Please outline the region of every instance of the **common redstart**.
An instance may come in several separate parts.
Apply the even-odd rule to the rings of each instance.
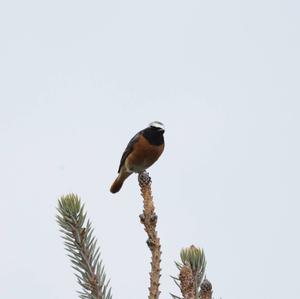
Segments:
[[[159,158],[162,153],[164,149],[164,139],[163,135],[165,131],[164,126],[160,121],[154,121],[146,128],[137,133],[129,142],[121,158],[121,159],[118,171],[118,176],[113,183],[110,189],[110,192],[114,193],[118,192],[121,188],[125,180],[129,176],[133,173],[140,173],[151,166]]]

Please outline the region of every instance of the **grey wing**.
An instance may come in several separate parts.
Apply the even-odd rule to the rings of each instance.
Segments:
[[[120,164],[118,169],[118,173],[120,172],[121,168],[124,164],[126,159],[131,152],[132,152],[134,144],[136,143],[141,133],[141,131],[137,133],[129,142],[121,158]]]

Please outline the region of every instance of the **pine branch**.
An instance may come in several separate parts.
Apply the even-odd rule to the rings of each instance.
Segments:
[[[100,257],[100,249],[97,245],[97,240],[93,235],[93,231],[90,220],[86,221],[86,212],[84,212],[84,206],[78,196],[74,194],[69,194],[65,196],[62,196],[58,202],[58,209],[57,221],[61,229],[60,230],[63,234],[62,238],[65,240],[64,244],[72,263],[72,268],[76,270],[76,274],[77,280],[82,289],[79,293],[82,299],[112,299],[111,289],[107,280],[102,261]]]
[[[160,240],[156,231],[157,217],[155,213],[155,209],[151,189],[151,179],[146,171],[138,175],[138,179],[143,199],[143,203],[144,207],[143,214],[140,215],[140,220],[143,225],[146,232],[148,236],[147,244],[151,252],[151,269],[150,276],[149,299],[158,299],[160,294],[159,287],[160,283],[159,282],[161,274],[160,275],[161,249]]]
[[[175,262],[177,267],[180,272],[178,278],[172,277],[177,286],[180,288],[183,298],[179,299],[211,299],[212,292],[212,288],[210,282],[204,278],[206,263],[204,252],[201,248],[198,248],[192,245],[188,248],[182,249],[180,255],[181,259],[181,263]],[[178,296],[171,294],[174,297],[178,298]],[[210,293],[210,297],[204,297],[209,295]],[[210,290],[208,284],[210,284]]]

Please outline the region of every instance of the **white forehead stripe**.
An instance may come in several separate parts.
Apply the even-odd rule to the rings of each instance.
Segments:
[[[163,124],[164,123],[162,123],[158,121],[153,121],[155,122],[152,122],[148,125],[150,126],[163,129],[164,131],[165,128]]]

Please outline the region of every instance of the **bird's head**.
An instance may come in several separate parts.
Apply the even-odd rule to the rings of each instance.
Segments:
[[[151,129],[161,132],[163,134],[165,132],[165,128],[163,124],[164,123],[162,123],[158,121],[154,121],[150,123],[149,126]]]

